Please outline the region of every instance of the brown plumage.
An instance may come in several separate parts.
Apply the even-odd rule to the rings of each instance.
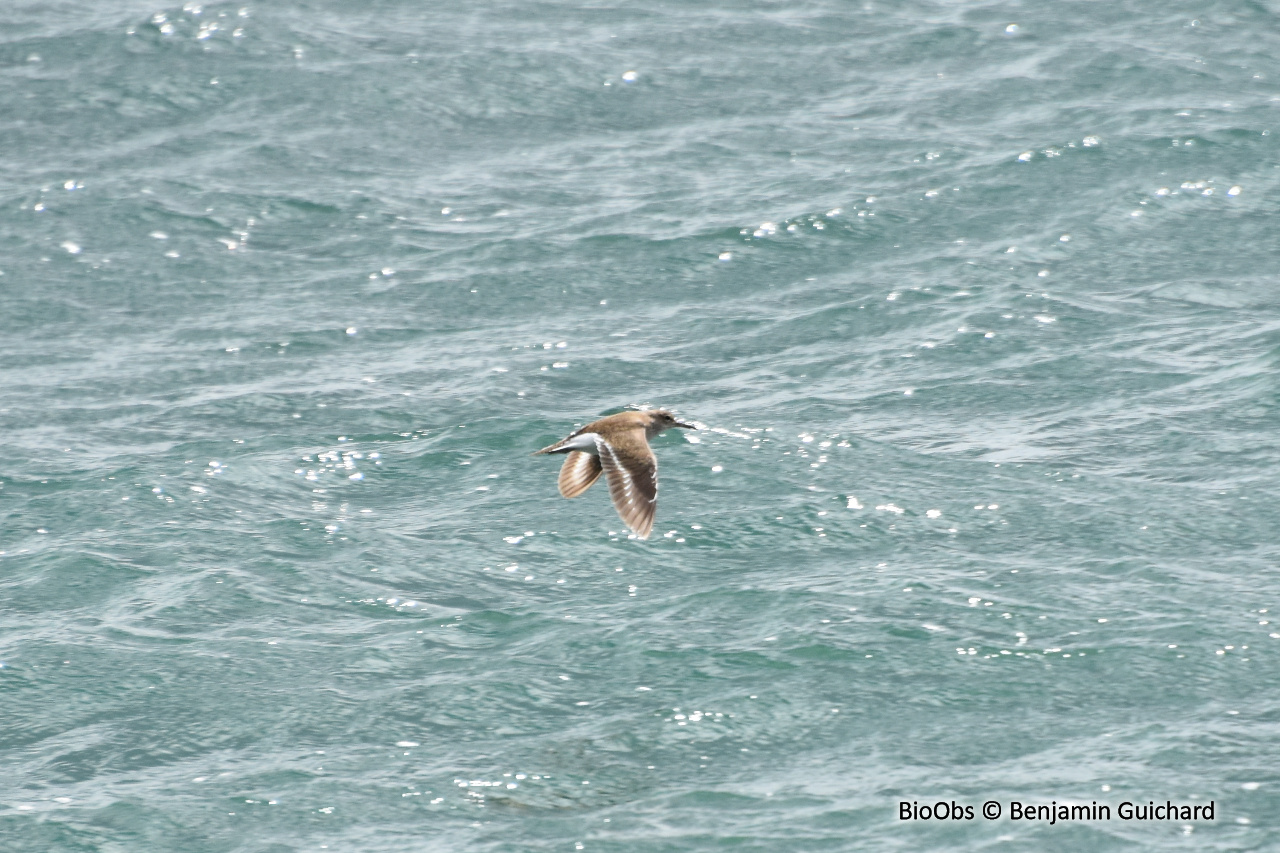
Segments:
[[[598,456],[582,451],[570,451],[567,456],[560,473],[558,483],[560,492],[564,498],[573,498],[582,494],[598,479],[602,472],[602,467]]]
[[[646,539],[652,531],[658,487],[656,459],[648,443],[651,438],[672,427],[696,429],[694,424],[681,421],[665,410],[621,412],[595,421],[575,431],[564,439],[540,450],[536,454],[568,454],[559,476],[559,490],[564,497],[573,499],[584,492],[604,473],[608,483],[611,497],[620,517],[639,538]]]

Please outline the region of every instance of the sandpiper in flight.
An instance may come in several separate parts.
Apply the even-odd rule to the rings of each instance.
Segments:
[[[568,454],[560,473],[558,482],[560,493],[567,498],[575,498],[584,492],[605,472],[614,505],[621,519],[640,539],[647,539],[653,527],[658,486],[657,477],[657,461],[648,443],[649,439],[672,427],[696,429],[694,424],[679,420],[671,412],[660,410],[627,411],[601,418],[575,431],[564,439],[538,451],[534,454]]]

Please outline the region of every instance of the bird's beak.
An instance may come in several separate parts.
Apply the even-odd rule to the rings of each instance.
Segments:
[[[683,421],[676,419],[673,421],[673,425],[681,428],[697,430],[699,427],[695,423]]]

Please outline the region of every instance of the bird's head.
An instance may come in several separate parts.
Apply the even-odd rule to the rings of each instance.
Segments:
[[[681,420],[669,411],[659,409],[649,412],[650,422],[647,430],[652,436],[674,427],[689,429],[699,428],[693,423]]]

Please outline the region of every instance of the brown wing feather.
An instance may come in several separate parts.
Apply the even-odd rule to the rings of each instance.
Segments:
[[[567,456],[560,473],[558,483],[560,492],[564,498],[573,498],[582,494],[598,479],[603,471],[598,457],[579,451],[572,451]]]
[[[596,442],[599,452],[599,462],[606,476],[613,502],[620,517],[640,539],[647,539],[652,530],[656,508],[657,486],[657,461],[643,437],[643,433],[639,433],[634,441],[628,441],[615,446],[597,435]]]

